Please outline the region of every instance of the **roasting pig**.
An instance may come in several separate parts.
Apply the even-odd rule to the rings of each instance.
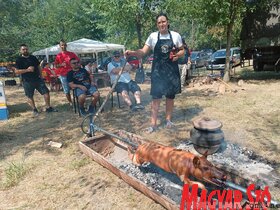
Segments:
[[[226,180],[226,175],[218,169],[210,162],[207,159],[206,154],[200,157],[192,153],[183,150],[161,145],[157,143],[151,142],[140,144],[134,153],[130,153],[130,158],[134,164],[138,165],[142,165],[143,163],[150,162],[164,170],[168,172],[175,173],[184,183],[189,185],[198,184],[198,188],[205,189],[205,187],[202,183],[189,180],[189,176],[193,176],[200,180],[210,183],[215,184],[219,184],[218,180]]]

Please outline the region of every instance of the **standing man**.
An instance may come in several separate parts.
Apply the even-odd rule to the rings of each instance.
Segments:
[[[70,60],[73,58],[77,59],[79,62],[80,60],[76,54],[72,52],[67,51],[67,43],[63,40],[61,40],[59,44],[61,51],[59,54],[57,54],[55,61],[55,67],[57,68],[57,72],[56,72],[59,77],[60,80],[65,94],[67,99],[71,106],[72,104],[72,100],[71,98],[69,85],[67,79],[67,74],[71,69]]]
[[[181,58],[183,59],[179,59],[179,65],[181,76],[181,87],[183,88],[186,84],[186,80],[191,76],[190,71],[191,63],[190,56],[190,52],[188,47],[184,39],[182,39],[183,44],[185,52],[184,57]]]
[[[94,82],[93,77],[91,77],[89,73],[86,69],[82,68],[78,59],[73,58],[70,60],[70,64],[72,68],[72,69],[67,75],[67,79],[71,88],[75,89],[75,93],[78,98],[78,102],[79,104],[80,110],[79,110],[81,115],[84,116],[87,114],[85,110],[84,104],[85,104],[87,94],[92,96],[92,102],[89,107],[88,110],[89,113],[94,113],[96,104],[98,100],[100,95]]]
[[[41,69],[39,65],[40,64],[38,60],[35,56],[29,54],[27,45],[23,44],[20,46],[20,50],[21,56],[17,58],[16,62],[16,66],[15,73],[22,76],[23,87],[29,103],[33,110],[33,115],[34,117],[38,116],[39,113],[35,105],[34,97],[33,99],[35,88],[42,96],[43,94],[45,102],[46,108],[46,112],[54,112],[58,111],[56,110],[50,106],[50,98],[49,91],[44,82],[41,78]]]

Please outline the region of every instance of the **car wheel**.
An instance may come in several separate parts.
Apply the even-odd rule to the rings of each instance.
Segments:
[[[5,86],[15,86],[16,84],[16,80],[6,80],[5,82]]]
[[[254,60],[253,63],[253,67],[254,71],[262,71],[264,66],[264,64],[260,62]]]

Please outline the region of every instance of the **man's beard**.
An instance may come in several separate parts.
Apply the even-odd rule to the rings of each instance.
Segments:
[[[21,55],[25,56],[29,56],[29,52],[25,52]]]

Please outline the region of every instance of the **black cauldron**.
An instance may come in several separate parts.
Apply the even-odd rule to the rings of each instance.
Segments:
[[[204,117],[200,118],[193,121],[194,128],[190,130],[190,135],[193,145],[197,152],[201,154],[203,154],[207,153],[208,155],[213,154],[219,150],[224,140],[224,134],[222,130],[221,131],[222,124],[220,121],[216,120],[212,120],[208,118]]]

